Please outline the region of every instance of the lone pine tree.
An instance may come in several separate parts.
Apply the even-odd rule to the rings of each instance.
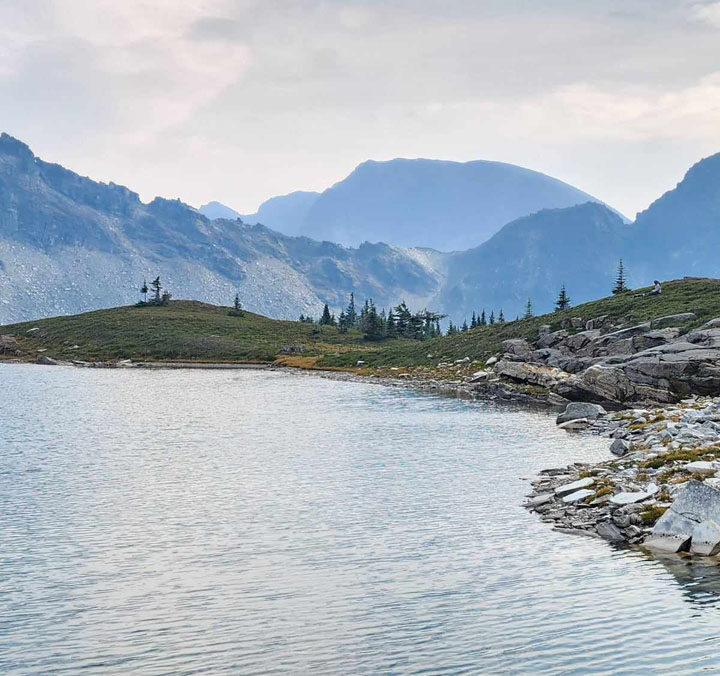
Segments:
[[[566,291],[565,285],[563,284],[558,295],[556,302],[556,310],[560,311],[565,310],[570,306],[570,299]]]
[[[615,295],[622,293],[629,290],[626,283],[625,270],[622,259],[620,259],[618,264],[615,285],[612,290],[612,293]]]

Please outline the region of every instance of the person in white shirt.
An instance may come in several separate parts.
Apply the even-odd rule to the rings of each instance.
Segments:
[[[661,285],[658,280],[654,280],[653,285],[653,289],[648,292],[644,293],[634,294],[634,297],[641,297],[653,295],[661,295]]]

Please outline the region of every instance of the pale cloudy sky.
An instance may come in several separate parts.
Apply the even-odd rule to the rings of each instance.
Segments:
[[[694,161],[720,151],[720,2],[694,0],[37,0],[0,0],[0,128],[30,144],[36,154],[92,177],[127,185],[148,199],[156,195],[179,197],[195,206],[215,198],[247,213],[268,197],[298,189],[323,189],[348,174],[361,160],[400,157],[503,160],[539,170],[569,182],[606,201],[630,216],[675,184]]]

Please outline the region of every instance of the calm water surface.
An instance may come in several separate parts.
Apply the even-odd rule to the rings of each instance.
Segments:
[[[382,387],[282,373],[244,372],[145,372],[2,366],[0,378],[0,672],[9,673],[421,673],[689,673],[720,670],[720,581],[716,568],[683,559],[653,560],[637,552],[614,550],[603,542],[556,533],[520,507],[530,479],[540,468],[607,457],[607,440],[576,438],[556,430],[551,416],[423,395]]]

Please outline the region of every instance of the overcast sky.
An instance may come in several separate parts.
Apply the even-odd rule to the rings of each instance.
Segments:
[[[147,199],[157,195],[180,198],[196,206],[215,198],[246,214],[268,197],[299,189],[322,189],[341,179],[366,158],[423,157],[463,160],[490,159],[515,163],[556,176],[602,199],[631,217],[679,180],[691,163],[720,150],[720,2],[688,0],[301,0],[0,0],[0,128],[28,143],[38,155],[96,179],[126,184]]]

